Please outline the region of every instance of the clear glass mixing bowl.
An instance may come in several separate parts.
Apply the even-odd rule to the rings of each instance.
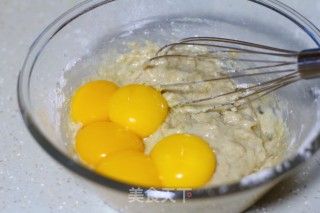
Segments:
[[[215,36],[250,41],[292,50],[300,50],[317,47],[320,43],[320,34],[318,29],[292,9],[273,0],[257,0],[256,2],[240,0],[174,0],[115,0],[88,0],[68,11],[59,17],[40,34],[31,47],[19,76],[18,95],[21,112],[27,126],[37,142],[55,159],[71,171],[89,181],[110,205],[117,209],[126,211],[139,212],[146,208],[151,212],[173,211],[179,208],[179,212],[210,211],[214,208],[215,212],[239,212],[251,205],[267,191],[284,177],[288,175],[317,151],[319,147],[320,114],[319,105],[320,97],[319,80],[301,81],[280,90],[277,94],[287,106],[287,111],[283,111],[283,117],[290,131],[291,138],[286,160],[274,167],[248,176],[236,183],[206,189],[190,190],[158,190],[142,189],[143,199],[172,199],[168,202],[128,202],[128,196],[131,186],[100,176],[80,164],[72,158],[69,144],[61,127],[61,106],[73,89],[79,85],[82,79],[95,73],[102,59],[103,52],[108,49],[117,47],[123,41],[138,41],[149,40],[164,43],[175,41],[185,37],[194,36]],[[69,68],[84,61],[89,61],[76,72],[70,72]],[[257,2],[266,6],[260,6]]]

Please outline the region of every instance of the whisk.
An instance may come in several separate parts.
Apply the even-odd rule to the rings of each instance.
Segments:
[[[148,61],[148,66],[156,66],[157,62],[161,60],[181,59],[194,59],[203,61],[208,60],[216,60],[224,62],[232,62],[235,64],[241,64],[241,68],[228,68],[223,70],[223,75],[219,77],[183,82],[164,84],[160,85],[160,89],[164,92],[170,91],[173,87],[175,91],[184,85],[200,84],[206,82],[211,82],[230,79],[232,80],[245,78],[245,79],[262,76],[264,79],[268,76],[272,76],[267,80],[252,84],[240,84],[232,91],[225,93],[197,99],[179,101],[179,105],[188,105],[218,99],[227,96],[231,96],[226,101],[218,104],[211,107],[211,109],[216,109],[232,107],[239,107],[248,102],[259,98],[278,89],[302,79],[311,79],[320,77],[320,49],[311,49],[300,51],[292,51],[244,41],[214,37],[190,37],[182,40],[176,43],[169,44],[159,49],[155,56]],[[192,48],[192,52],[187,50]]]

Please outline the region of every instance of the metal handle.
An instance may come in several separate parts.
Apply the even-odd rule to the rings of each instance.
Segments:
[[[307,79],[318,78],[320,77],[320,48],[316,49],[310,49],[301,51],[298,55],[298,68],[300,73],[300,77],[303,79]]]

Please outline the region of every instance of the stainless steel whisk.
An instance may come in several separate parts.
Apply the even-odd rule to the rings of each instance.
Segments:
[[[156,61],[165,59],[167,60],[180,58],[187,59],[210,60],[216,60],[230,62],[234,62],[241,65],[241,68],[231,68],[224,70],[223,77],[205,79],[187,82],[182,82],[159,85],[165,91],[170,91],[170,88],[179,88],[179,86],[230,79],[235,79],[256,77],[263,76],[277,76],[272,79],[265,80],[265,81],[252,84],[242,84],[233,91],[223,94],[216,95],[199,99],[181,101],[178,105],[187,105],[216,99],[225,96],[234,96],[231,100],[212,107],[212,109],[217,109],[243,105],[249,100],[253,100],[302,79],[311,79],[320,77],[320,49],[312,49],[300,51],[292,51],[244,41],[214,37],[190,37],[182,40],[176,43],[169,44],[159,49],[155,56],[149,60],[148,64],[155,64]],[[189,48],[198,49],[194,47],[198,47],[199,51],[183,51]]]

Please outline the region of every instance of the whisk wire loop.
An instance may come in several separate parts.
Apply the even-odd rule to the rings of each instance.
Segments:
[[[245,78],[263,78],[262,82],[252,84],[241,84],[241,87],[237,86],[233,91],[198,99],[188,100],[181,101],[178,105],[187,105],[194,104],[226,97],[227,102],[212,105],[211,110],[233,107],[238,107],[250,101],[255,100],[276,90],[302,79],[307,79],[320,77],[320,49],[306,50],[301,52],[272,47],[260,44],[232,39],[213,37],[189,37],[178,42],[169,44],[164,46],[158,50],[154,57],[149,60],[148,65],[152,64],[156,66],[155,62],[159,60],[183,59],[192,59],[200,61],[211,60],[223,61],[224,62],[240,63],[241,68],[225,68],[223,67],[215,71],[221,75],[218,77],[204,79],[185,82],[179,82],[163,84],[158,86],[167,92],[172,88],[187,85],[224,80],[235,80]],[[270,76],[271,80],[267,78],[265,76]]]

